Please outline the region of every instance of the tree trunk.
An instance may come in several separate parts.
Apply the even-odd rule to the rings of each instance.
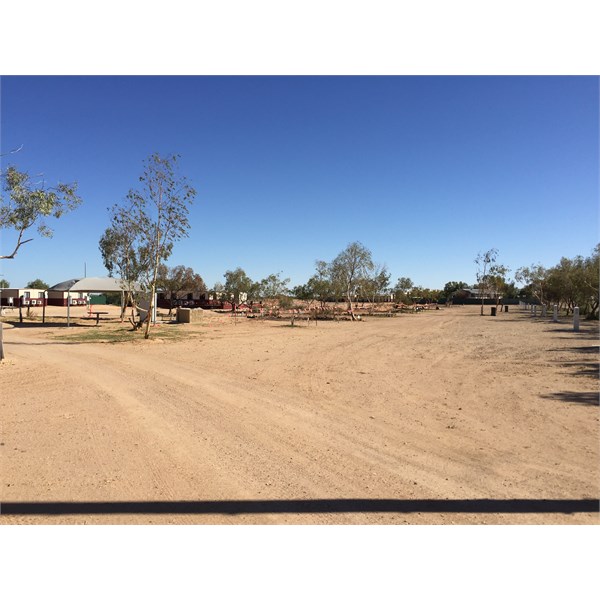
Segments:
[[[155,288],[154,284],[151,287],[151,292],[148,311],[144,336],[145,340],[149,338],[150,325],[151,323],[154,306]]]
[[[347,308],[349,311],[351,316],[351,320],[354,321],[355,319],[354,311],[353,309],[351,295],[349,287],[347,290]]]
[[[125,295],[125,296],[122,309],[120,319],[123,323],[129,301],[130,303],[131,301],[132,307],[134,304],[132,291],[128,290]]]

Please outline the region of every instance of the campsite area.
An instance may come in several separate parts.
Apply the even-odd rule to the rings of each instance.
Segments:
[[[599,474],[598,323],[583,322],[576,333],[567,319],[536,318],[515,306],[495,317],[479,315],[478,306],[456,306],[393,317],[366,317],[362,322],[304,321],[245,319],[206,311],[198,322],[187,324],[158,323],[148,341],[118,321],[116,307],[107,307],[111,320],[77,322],[67,329],[62,323],[19,322],[4,328],[5,359],[0,365],[2,523],[7,524],[575,524],[598,524]]]

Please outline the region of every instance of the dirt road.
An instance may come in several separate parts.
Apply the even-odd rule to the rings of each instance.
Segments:
[[[3,330],[7,360],[0,364],[1,523],[280,523],[392,524],[411,523],[598,523],[597,500],[600,494],[597,325],[584,324],[581,332],[573,333],[567,324],[533,318],[514,309],[497,317],[480,317],[476,307],[456,307],[414,315],[292,327],[287,323],[209,318],[193,325],[161,325],[185,331],[184,338],[116,343],[91,343],[80,340],[81,328],[19,327]]]

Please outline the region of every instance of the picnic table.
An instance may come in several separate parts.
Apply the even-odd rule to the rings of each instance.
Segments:
[[[89,311],[90,315],[94,314],[95,316],[96,314],[96,326],[100,325],[99,324],[100,315],[103,315],[110,314],[106,311]]]

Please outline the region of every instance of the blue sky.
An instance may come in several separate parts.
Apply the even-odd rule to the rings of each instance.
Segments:
[[[598,89],[598,77],[301,77],[45,77],[1,77],[0,136],[2,154],[23,145],[21,152],[2,158],[2,168],[12,164],[35,175],[41,173],[49,186],[60,181],[78,181],[83,206],[52,224],[56,233],[51,240],[39,238],[23,247],[15,259],[0,262],[0,273],[16,287],[40,276],[51,285],[66,279],[87,275],[106,275],[97,244],[109,221],[108,207],[122,200],[141,174],[143,160],[153,152],[181,154],[180,170],[199,192],[191,212],[191,237],[178,243],[168,265],[185,264],[200,273],[210,287],[228,270],[241,266],[255,280],[280,270],[295,285],[305,282],[314,271],[315,259],[331,260],[352,241],[359,241],[372,250],[375,261],[386,264],[394,280],[405,275],[424,287],[441,288],[448,280],[474,281],[476,253],[494,247],[499,250],[499,261],[513,269],[536,262],[552,267],[562,256],[588,255],[598,240]],[[0,252],[9,252],[14,236],[5,230],[0,233]]]

